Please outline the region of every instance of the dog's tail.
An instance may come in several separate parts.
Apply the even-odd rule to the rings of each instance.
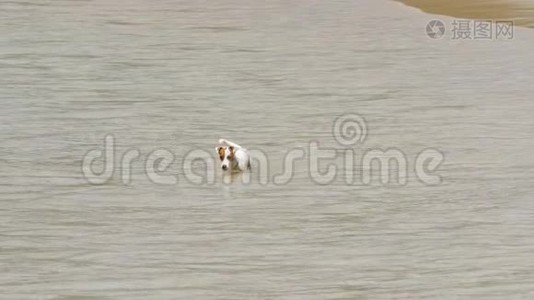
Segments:
[[[237,144],[221,138],[220,140],[219,138],[219,144],[224,145],[231,146],[235,148],[242,148],[241,146]]]

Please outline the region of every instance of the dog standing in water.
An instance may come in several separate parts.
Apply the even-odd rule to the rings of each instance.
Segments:
[[[234,172],[241,171],[250,170],[251,167],[250,162],[250,157],[248,151],[244,148],[237,144],[224,139],[219,139],[219,143],[221,146],[215,148],[217,152],[221,161],[221,166],[222,170],[230,172]]]

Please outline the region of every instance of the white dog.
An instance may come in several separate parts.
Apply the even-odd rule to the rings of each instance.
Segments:
[[[221,168],[225,171],[243,171],[251,169],[250,162],[250,157],[248,151],[244,148],[239,145],[224,139],[219,139],[219,144],[224,146],[215,147],[221,161]]]

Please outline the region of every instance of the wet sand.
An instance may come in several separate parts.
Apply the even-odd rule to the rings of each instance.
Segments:
[[[401,2],[420,9],[425,12],[433,14],[445,15],[459,18],[474,19],[509,20],[514,20],[515,25],[534,28],[534,3],[519,2],[501,1],[475,0],[468,1],[464,0],[398,0]]]

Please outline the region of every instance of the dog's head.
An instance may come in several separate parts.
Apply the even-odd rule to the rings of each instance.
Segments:
[[[233,169],[232,168],[235,164],[235,151],[234,147],[230,146],[229,147],[221,146],[220,147],[216,147],[216,150],[219,156],[221,163],[221,167],[224,171],[229,170]]]

